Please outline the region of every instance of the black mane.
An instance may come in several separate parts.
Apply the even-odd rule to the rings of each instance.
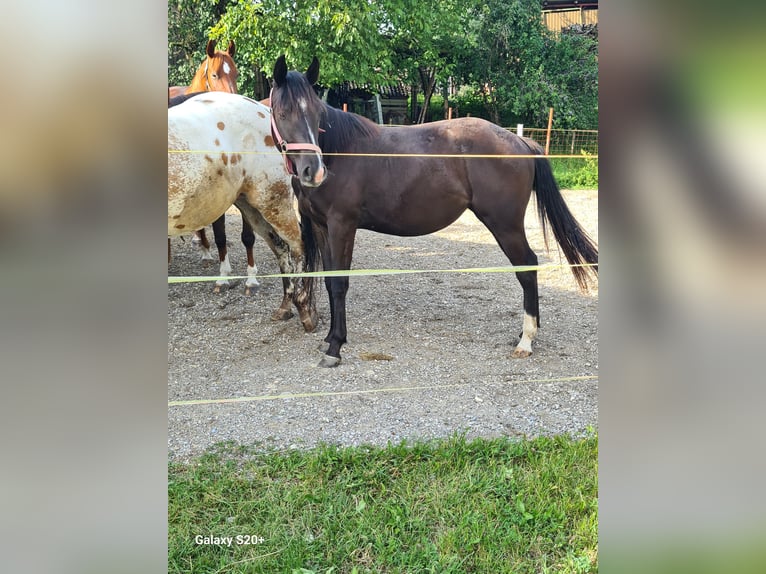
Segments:
[[[206,92],[201,91],[199,92],[194,92],[180,95],[168,99],[168,108],[170,108],[180,104],[193,97],[200,94],[204,93]]]
[[[323,152],[329,154],[349,151],[352,143],[355,139],[375,137],[380,133],[380,127],[369,119],[359,115],[339,110],[323,103],[324,115],[320,125],[324,132],[320,134],[319,142]],[[333,156],[327,156],[324,161],[329,167],[332,162]]]

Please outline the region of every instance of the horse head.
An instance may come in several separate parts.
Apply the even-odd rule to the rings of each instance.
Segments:
[[[200,66],[190,87],[190,91],[219,91],[237,94],[237,85],[238,71],[233,59],[235,52],[235,43],[231,40],[226,51],[215,50],[216,40],[209,40],[206,46],[206,59]]]
[[[307,187],[317,187],[323,183],[327,175],[322,156],[322,151],[318,144],[320,122],[325,106],[312,88],[318,79],[319,71],[319,63],[316,56],[305,74],[287,70],[284,54],[275,63],[273,78],[274,82],[270,96],[272,111],[272,129],[276,145],[284,155],[286,168],[289,173],[299,178],[301,184]]]

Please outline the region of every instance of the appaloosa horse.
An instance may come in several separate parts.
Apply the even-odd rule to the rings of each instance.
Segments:
[[[318,247],[325,270],[349,270],[356,231],[361,228],[399,236],[413,236],[433,233],[453,223],[467,208],[490,230],[513,266],[537,265],[537,257],[528,244],[524,227],[525,211],[534,188],[542,226],[550,225],[580,287],[586,289],[589,270],[596,274],[598,255],[597,247],[579,226],[563,200],[546,157],[531,157],[545,154],[540,146],[480,118],[455,119],[416,126],[382,128],[360,116],[335,109],[320,100],[311,86],[318,80],[319,64],[315,57],[306,74],[286,70],[284,55],[275,64],[271,98],[273,130],[291,173],[302,219],[308,266],[312,265],[312,248]],[[346,341],[346,299],[349,277],[327,277],[325,281],[330,299],[331,326],[322,349],[326,352],[319,366],[333,367],[340,363],[340,349]],[[520,340],[512,356],[529,357],[539,325],[537,271],[515,273],[523,289],[524,316]]]
[[[206,46],[206,58],[200,65],[189,86],[174,86],[169,88],[168,107],[184,101],[184,96],[207,91],[219,91],[237,94],[237,84],[238,70],[233,60],[235,49],[234,41],[230,41],[226,51],[215,51],[216,40],[209,40]],[[222,276],[230,266],[227,255],[228,250],[225,226],[225,214],[212,223],[214,239],[217,248],[220,271]],[[254,232],[243,216],[241,238],[245,247],[248,267],[254,267],[253,247],[255,240]],[[215,259],[210,251],[210,244],[204,228],[195,231],[194,243],[200,245],[203,260]],[[252,276],[245,284],[245,295],[252,295],[258,287],[257,280]],[[214,289],[218,293],[226,285],[226,281],[218,281]]]
[[[303,271],[305,258],[299,222],[293,206],[294,197],[280,157],[274,147],[270,127],[270,109],[256,101],[243,96],[219,92],[209,92],[196,95],[168,110],[168,235],[180,235],[205,226],[216,220],[234,203],[255,231],[265,240],[275,255],[282,273],[299,273]],[[284,295],[281,305],[274,315],[274,319],[287,319],[292,316],[291,307],[294,302],[306,331],[313,331],[316,325],[316,314],[313,296],[313,279],[283,278]],[[255,273],[254,265],[248,272]]]

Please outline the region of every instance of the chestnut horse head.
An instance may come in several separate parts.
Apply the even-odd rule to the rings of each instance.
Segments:
[[[215,50],[216,40],[209,40],[206,47],[206,58],[200,65],[190,85],[185,87],[175,86],[169,88],[169,98],[187,93],[209,91],[219,91],[237,94],[237,83],[238,71],[233,59],[235,52],[235,45],[232,40],[225,51]]]

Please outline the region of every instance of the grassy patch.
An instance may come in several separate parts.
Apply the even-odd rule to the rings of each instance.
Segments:
[[[592,154],[582,151],[582,159],[578,158],[554,158],[550,160],[554,176],[561,189],[598,189],[598,161]]]
[[[576,573],[597,571],[597,435],[582,439],[559,437],[524,441],[453,438],[439,442],[390,445],[386,448],[323,446],[313,450],[282,453],[257,453],[225,446],[190,463],[169,465],[169,572],[200,573],[229,572],[281,572],[307,574],[376,573],[551,572]],[[233,538],[231,545],[195,543],[197,535]]]

